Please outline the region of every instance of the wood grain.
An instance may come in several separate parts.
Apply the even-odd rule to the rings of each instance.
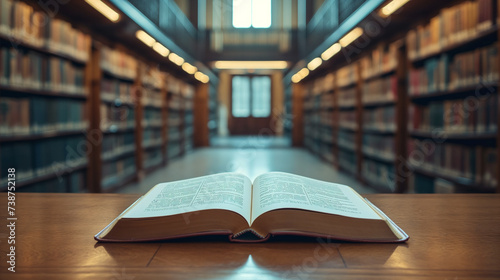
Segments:
[[[291,237],[281,237],[261,244],[240,244],[228,242],[226,237],[207,237],[163,242],[116,244],[95,242],[93,236],[135,200],[139,195],[99,194],[52,194],[18,193],[16,199],[17,220],[16,235],[16,274],[8,272],[6,264],[7,236],[5,225],[0,228],[0,243],[1,279],[166,279],[191,279],[195,278],[212,279],[227,278],[242,279],[330,279],[334,275],[339,279],[492,279],[500,278],[500,194],[446,195],[385,194],[367,195],[370,200],[380,208],[410,235],[410,240],[404,244],[369,244],[338,242],[322,239]],[[0,218],[6,223],[6,211],[1,211]],[[0,201],[7,201],[5,193],[0,193]]]

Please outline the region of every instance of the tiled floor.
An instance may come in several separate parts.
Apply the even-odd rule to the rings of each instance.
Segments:
[[[222,172],[231,172],[235,171],[245,174],[252,180],[260,174],[271,171],[279,171],[292,173],[316,179],[349,185],[361,193],[370,193],[375,192],[371,189],[364,187],[352,177],[336,170],[328,164],[312,155],[304,149],[292,148],[261,148],[257,146],[248,145],[240,148],[203,148],[197,149],[183,157],[173,160],[164,168],[159,169],[145,176],[143,180],[122,189],[118,192],[127,193],[145,193],[156,184],[164,182],[179,180]]]

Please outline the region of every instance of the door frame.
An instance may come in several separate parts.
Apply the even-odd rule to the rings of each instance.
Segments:
[[[236,120],[245,118],[237,118],[233,117],[232,113],[233,103],[233,78],[236,76],[240,76],[249,77],[251,81],[255,77],[269,77],[270,81],[270,113],[268,117],[262,118],[254,118],[252,115],[252,102],[253,98],[252,93],[252,84],[250,81],[250,115],[246,118],[249,123],[255,123],[256,119],[266,119],[268,124],[268,128],[270,128],[272,120],[273,102],[273,82],[272,75],[266,74],[231,74],[230,77],[229,107],[228,118],[228,127],[230,135],[256,135],[259,133],[251,133],[254,131],[250,131],[250,133],[237,133],[234,128]],[[267,129],[266,132],[267,136],[271,133],[273,136],[275,133],[273,129]]]

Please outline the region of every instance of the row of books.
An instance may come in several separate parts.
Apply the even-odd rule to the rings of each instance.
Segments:
[[[154,67],[147,67],[144,72],[144,73],[142,77],[142,85],[146,88],[150,89],[159,90],[163,87],[163,82],[165,79],[165,75],[158,68]]]
[[[113,102],[117,102],[127,104],[134,104],[136,97],[133,93],[133,84],[129,82],[117,80],[118,79],[103,78],[101,81],[101,100]]]
[[[305,86],[305,96],[313,96],[333,91],[335,87],[335,82],[336,82],[334,73],[330,73],[322,77],[320,77],[309,83]]]
[[[4,136],[23,135],[32,135],[57,132],[62,131],[84,131],[89,123],[85,114],[84,102],[70,99],[55,99],[39,97],[25,98],[16,98],[0,97],[0,135]]]
[[[168,76],[167,81],[167,88],[169,92],[173,94],[178,96],[182,96],[188,99],[193,97],[195,92],[195,91],[194,87],[187,83],[181,80],[176,78],[173,76]]]
[[[395,151],[395,138],[392,136],[374,135],[368,134],[364,134],[362,138],[362,150],[364,154],[370,157],[374,157],[383,160],[390,161],[394,161],[396,152]]]
[[[347,131],[339,130],[337,136],[338,134],[338,138],[337,142],[338,146],[344,149],[350,150],[353,151],[356,149],[356,144],[355,146],[356,140],[356,133],[351,132]]]
[[[133,108],[126,106],[121,106],[117,107],[113,105],[107,104],[100,104],[101,116],[100,127],[102,131],[110,132],[114,132],[120,130],[127,129],[131,129],[135,127],[135,113]]]
[[[452,133],[473,133],[496,132],[498,127],[498,96],[496,93],[479,97],[470,97],[465,99],[441,101],[432,102],[425,106],[421,106],[413,104],[410,108],[409,129],[415,131],[431,132],[438,128],[441,131]]]
[[[148,128],[150,129],[146,129],[143,131],[142,140],[142,147],[145,148],[153,146],[160,146],[162,143],[161,129],[157,128]]]
[[[357,164],[356,153],[351,152],[353,151],[339,149],[339,152],[338,161],[340,168],[352,174],[357,174]]]
[[[397,88],[398,87],[396,74],[391,76],[385,77],[377,79],[369,80],[363,84],[362,99],[362,103],[366,105],[379,102],[396,101],[398,92]]]
[[[368,55],[364,57],[360,60],[362,72],[361,74],[363,79],[368,79],[377,75],[381,73],[386,73],[395,69],[397,64],[397,50],[398,44],[395,42],[387,45],[382,44],[380,45]]]
[[[101,185],[103,190],[109,189],[116,185],[124,183],[127,179],[135,176],[137,172],[135,157],[131,156],[129,157],[103,163],[103,173]]]
[[[395,132],[396,128],[395,116],[396,110],[394,106],[383,106],[385,107],[370,108],[366,108],[363,113],[363,129],[374,130],[384,132]]]
[[[0,0],[0,34],[7,38],[14,44],[22,43],[41,48],[45,48],[56,53],[70,56],[80,61],[87,61],[90,50],[90,36],[72,27],[70,23],[53,17],[43,11],[38,11],[23,1],[9,0]]]
[[[144,89],[142,93],[142,104],[145,106],[161,108],[163,106],[164,102],[162,99],[162,95],[160,91],[148,88],[144,88]]]
[[[406,40],[407,40],[408,52],[410,59],[415,59],[439,52],[449,46],[463,42],[475,37],[482,32],[491,28],[496,23],[495,14],[496,5],[493,0],[473,0],[466,1],[448,8],[442,9],[439,14],[431,19],[428,24],[419,26],[414,30],[408,32]]]
[[[171,110],[183,110],[184,106],[183,107],[184,100],[180,97],[175,95],[171,95],[168,101],[168,108]]]
[[[181,155],[183,151],[181,147],[181,143],[177,142],[169,143],[169,144],[167,148],[167,158],[170,159],[174,158]]]
[[[101,56],[100,65],[101,69],[114,75],[120,78],[125,78],[130,80],[134,80],[137,76],[138,67],[138,63],[136,59],[132,56],[122,50],[110,48],[102,45],[101,50]]]
[[[111,159],[117,156],[133,152],[135,149],[135,138],[133,132],[128,132],[124,133],[114,134],[105,135],[103,138],[101,156],[103,160]]]
[[[320,111],[319,115],[320,123],[321,125],[326,126],[332,127],[334,124],[334,111]]]
[[[377,161],[371,159],[365,158],[362,165],[361,174],[362,178],[368,183],[391,191],[395,190],[396,185],[394,165],[392,164],[388,164]]]
[[[351,85],[357,82],[357,69],[358,69],[356,64],[350,64],[340,69],[339,69],[336,74],[337,84],[339,87],[343,87]]]
[[[53,56],[49,56],[33,51],[25,51],[12,48],[0,47],[0,84],[13,87],[25,89],[44,90],[69,94],[87,95],[87,91],[85,87],[84,72],[84,67],[74,65],[71,61]]]
[[[322,109],[329,109],[334,107],[334,94],[322,94],[321,96],[320,94],[319,108]]]
[[[357,113],[354,109],[349,111],[341,111],[337,114],[339,114],[339,127],[348,129],[353,130],[357,130],[358,128],[357,117]]]
[[[66,175],[67,171],[78,167],[87,163],[87,142],[83,134],[78,136],[49,138],[37,141],[30,141],[2,143],[0,151],[0,166],[2,166],[1,179],[3,187],[7,180],[7,176],[6,172],[7,168],[16,168],[16,181],[20,182],[51,174],[58,176]]]
[[[441,55],[439,58],[434,58],[426,60],[424,66],[421,68],[410,69],[409,74],[409,95],[422,95],[442,91],[453,90],[477,85],[490,83],[498,81],[499,74],[498,67],[498,52],[496,44],[472,51],[458,54],[452,57],[446,54]]]
[[[357,89],[355,88],[349,88],[345,89],[339,90],[338,95],[338,103],[339,107],[352,107],[356,106],[357,96]]]
[[[479,184],[492,187],[497,185],[496,177],[497,175],[496,169],[497,163],[497,147],[474,146],[451,143],[438,143],[429,139],[422,140],[418,139],[411,139],[408,143],[408,161],[410,170],[419,169],[438,174],[442,174],[448,177],[456,178],[466,184]]]
[[[160,127],[162,124],[162,117],[161,110],[160,110],[156,108],[145,108],[143,113],[142,126],[143,128],[152,127],[152,126],[156,127]]]
[[[147,169],[160,165],[163,161],[163,157],[162,153],[154,150],[150,150],[152,151],[145,151],[143,157],[144,162],[143,164],[145,169]]]
[[[26,185],[21,188],[17,188],[15,192],[23,192],[46,193],[78,193],[85,192],[87,187],[86,180],[86,172],[83,170],[79,171],[75,171],[71,173],[62,175],[55,178],[42,181],[35,184]]]

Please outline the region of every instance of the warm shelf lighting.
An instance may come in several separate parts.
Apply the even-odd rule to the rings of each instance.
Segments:
[[[209,77],[201,72],[200,73],[199,71],[195,73],[194,76],[197,80],[203,83],[208,83],[209,81]]]
[[[363,29],[360,27],[356,27],[339,40],[339,42],[342,47],[346,47],[358,38],[363,34]]]
[[[410,1],[408,0],[393,0],[386,5],[380,10],[380,14],[384,17],[388,17],[408,2]]]
[[[168,57],[170,61],[171,61],[175,64],[179,66],[180,66],[184,63],[184,59],[178,55],[174,53],[170,53],[169,57]]]
[[[152,47],[154,50],[164,57],[167,57],[170,52],[169,50],[160,43],[159,42],[155,42]]]
[[[116,22],[120,19],[120,14],[116,12],[116,11],[106,4],[104,3],[100,0],[85,0],[88,4],[98,11],[112,22]]]
[[[297,83],[301,81],[302,80],[300,76],[299,76],[297,72],[295,75],[293,75],[291,79],[293,83]]]
[[[184,62],[182,65],[182,69],[189,74],[195,74],[197,70],[197,67],[194,66],[187,62]]]
[[[321,54],[321,58],[326,61],[327,60],[328,60],[336,54],[341,50],[341,46],[339,43],[335,43]]]
[[[316,57],[307,64],[307,68],[311,71],[312,71],[319,67],[322,63],[322,59],[320,57]]]
[[[213,66],[218,69],[282,69],[280,70],[288,68],[288,63],[285,61],[216,61]]]
[[[309,75],[310,71],[306,68],[302,68],[297,74],[299,75],[301,79],[303,79]]]
[[[156,41],[156,40],[148,34],[142,30],[138,30],[136,33],[136,38],[143,42],[145,44],[151,48]]]

